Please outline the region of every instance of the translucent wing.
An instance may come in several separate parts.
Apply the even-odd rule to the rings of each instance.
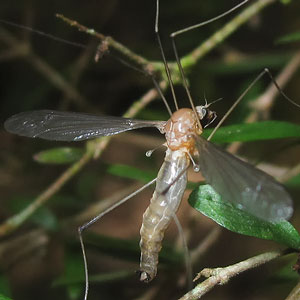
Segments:
[[[230,154],[201,137],[196,136],[196,145],[199,152],[199,159],[200,169],[207,182],[221,195],[222,199],[238,205],[238,207],[262,219],[275,222],[281,219],[287,219],[291,217],[293,210],[291,198],[282,185],[274,180],[271,176]]]
[[[119,117],[97,116],[89,114],[69,112],[63,112],[47,110],[23,112],[10,117],[5,123],[4,127],[9,132],[23,136],[35,138],[37,137],[49,140],[66,141],[79,141],[104,136],[114,135],[126,131],[146,127],[155,127],[162,131],[165,124],[165,121],[146,121],[123,118]]]

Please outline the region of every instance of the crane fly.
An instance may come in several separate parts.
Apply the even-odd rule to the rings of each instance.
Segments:
[[[223,199],[236,205],[241,209],[259,218],[272,222],[277,222],[283,219],[289,219],[293,211],[291,198],[282,185],[276,181],[269,175],[218,147],[201,136],[204,128],[216,118],[215,113],[208,109],[208,105],[194,107],[191,101],[192,108],[179,108],[175,101],[176,110],[167,121],[149,121],[118,117],[106,116],[97,116],[90,114],[49,110],[43,110],[23,112],[10,117],[4,124],[6,130],[12,133],[27,137],[58,141],[81,141],[99,137],[115,135],[127,131],[149,127],[157,128],[161,134],[165,134],[167,148],[164,161],[158,173],[156,180],[156,187],[148,207],[143,216],[140,245],[141,250],[140,271],[140,281],[150,282],[157,274],[158,257],[165,231],[176,213],[187,185],[187,170],[192,160],[197,172],[198,166],[205,179]],[[100,218],[96,217],[86,224],[80,227],[79,232],[87,275],[87,266],[81,232]],[[183,72],[179,59],[177,59],[179,68],[183,75]],[[165,59],[159,38],[160,47],[164,61]],[[85,300],[87,297],[88,281],[86,287]],[[196,158],[196,165],[192,159]],[[168,73],[168,67],[165,61],[166,68]],[[171,80],[168,74],[170,83],[172,88]],[[177,53],[174,48],[176,57]]]
[[[196,156],[199,162],[200,170],[208,183],[221,195],[223,199],[238,205],[240,209],[244,210],[262,219],[274,222],[290,218],[292,214],[292,201],[289,195],[281,184],[274,180],[271,176],[241,160],[201,137],[202,130],[197,121],[197,117],[191,108],[182,108],[173,113],[169,121],[148,121],[116,117],[101,116],[79,113],[43,110],[23,112],[13,116],[6,121],[4,125],[6,130],[12,133],[28,137],[59,141],[80,141],[103,136],[108,136],[139,128],[152,127],[157,128],[166,138],[166,154],[164,162],[158,173],[155,190],[151,199],[151,203],[144,214],[141,230],[141,281],[151,281],[155,276],[157,271],[158,257],[164,233],[177,209],[181,201],[187,182],[187,169],[190,163],[191,156]],[[203,112],[207,112],[205,107],[197,106],[198,117],[203,118]]]

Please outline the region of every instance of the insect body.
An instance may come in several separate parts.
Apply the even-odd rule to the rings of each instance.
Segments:
[[[207,182],[226,200],[235,204],[240,208],[262,219],[274,222],[290,218],[293,211],[291,198],[282,185],[275,181],[272,177],[235,157],[201,137],[202,129],[201,121],[205,119],[210,123],[215,119],[216,115],[207,109],[208,105],[195,107],[190,96],[192,109],[187,108],[179,109],[173,113],[168,121],[147,121],[115,117],[97,116],[88,114],[52,111],[48,110],[25,112],[13,116],[5,122],[5,128],[9,132],[28,137],[62,141],[80,141],[103,136],[108,136],[143,127],[156,127],[166,138],[166,156],[157,177],[156,187],[149,206],[143,216],[143,222],[140,231],[141,235],[140,248],[141,246],[140,275],[141,281],[148,282],[154,278],[157,272],[158,256],[165,231],[177,211],[187,184],[187,172],[192,156],[197,158],[196,170],[198,165]],[[87,299],[88,289],[88,280],[87,263],[81,233],[100,218],[102,214],[80,227],[79,232],[85,266],[86,278],[86,287],[84,299]],[[180,63],[173,39],[174,50],[179,69],[185,82],[184,73]],[[165,66],[171,87],[172,83],[166,61]],[[157,10],[155,31],[158,35],[158,10]],[[184,85],[189,96],[188,87],[186,83]],[[178,106],[173,94],[176,109]],[[163,51],[161,47],[162,54],[165,62]],[[166,103],[169,112],[172,112]],[[211,21],[223,16],[223,14]],[[159,35],[158,40],[161,48]],[[241,98],[236,101],[235,106]],[[263,75],[259,75],[257,80]]]
[[[165,134],[167,150],[165,160],[158,174],[156,188],[149,207],[144,214],[141,230],[141,260],[140,264],[142,281],[150,281],[155,277],[157,270],[158,256],[165,231],[177,210],[187,183],[187,176],[186,171],[190,162],[190,156],[194,155],[198,158],[201,171],[206,180],[224,199],[237,205],[242,209],[260,218],[274,222],[284,219],[288,219],[292,214],[292,200],[281,184],[275,181],[272,177],[230,154],[201,137],[202,128],[196,117],[202,118],[205,111],[201,106],[196,108],[198,116],[190,109],[180,109],[174,113],[168,121],[147,121],[115,117],[97,116],[86,114],[44,110],[38,111],[24,112],[13,116],[6,121],[4,125],[7,131],[20,135],[34,138],[38,137],[49,140],[70,141],[79,141],[102,136],[107,136],[138,128],[149,127],[155,127]]]
[[[195,141],[193,136],[202,132],[202,128],[199,127],[196,117],[192,109],[180,109],[174,113],[166,124],[165,129],[165,134],[168,148],[166,152],[165,160],[157,176],[156,188],[151,200],[151,204],[147,209],[143,216],[143,223],[140,231],[141,235],[141,240],[140,244],[141,250],[141,259],[140,263],[141,277],[141,281],[150,281],[155,277],[157,270],[158,258],[158,254],[161,248],[161,244],[165,231],[178,208],[187,184],[187,176],[186,171],[190,162],[189,155],[194,152],[195,146]]]

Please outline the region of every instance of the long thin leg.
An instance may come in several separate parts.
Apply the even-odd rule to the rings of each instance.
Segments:
[[[86,253],[82,235],[84,230],[85,230],[95,223],[105,215],[113,210],[145,189],[151,185],[156,181],[156,178],[151,181],[143,186],[139,189],[122,199],[121,200],[105,210],[101,213],[89,221],[78,228],[78,231],[80,243],[81,246],[84,263],[85,275],[85,289],[84,300],[87,300],[88,292],[89,288],[88,275],[88,267]]]
[[[183,249],[185,261],[185,265],[187,276],[187,281],[186,279],[188,291],[189,290],[191,290],[193,286],[192,281],[193,276],[192,273],[193,273],[192,266],[191,256],[188,247],[187,242],[183,229],[179,220],[176,215],[175,213],[173,216],[173,219],[177,227],[178,233],[181,238],[182,242]]]
[[[172,80],[169,68],[167,61],[165,57],[164,51],[162,45],[162,44],[159,33],[159,0],[157,0],[156,3],[156,10],[155,27],[155,31],[157,38],[159,46],[163,60],[166,72],[170,86],[176,110],[178,110],[178,105],[176,95],[174,90],[174,86]]]
[[[265,68],[252,82],[248,87],[240,96],[234,103],[222,118],[218,123],[216,127],[215,127],[210,135],[206,140],[210,140],[218,129],[223,123],[235,108],[241,101],[248,92],[256,83],[258,81],[266,74],[268,74],[268,75],[279,92],[285,99],[294,105],[300,108],[300,105],[295,102],[292,100],[284,93],[275,80],[268,68]]]
[[[240,7],[241,6],[248,2],[250,0],[246,0],[232,8],[226,12],[216,17],[204,22],[194,25],[178,31],[174,32],[170,35],[172,43],[173,49],[178,67],[180,72],[183,83],[183,85],[185,89],[191,106],[196,115],[198,116],[192,97],[188,87],[188,85],[184,71],[180,61],[175,41],[175,37],[180,34],[194,29],[198,28],[215,21],[229,14]],[[198,119],[198,124],[201,129],[201,126],[199,118]]]

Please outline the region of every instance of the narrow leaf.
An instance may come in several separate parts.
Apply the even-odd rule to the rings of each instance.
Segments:
[[[299,249],[300,247],[300,236],[296,229],[287,221],[283,220],[278,223],[272,223],[258,218],[239,209],[231,203],[222,201],[221,196],[215,192],[210,185],[201,185],[190,194],[189,201],[190,205],[203,214],[210,218],[223,227],[234,232],[263,239],[272,240],[292,248]]]
[[[90,233],[85,236],[86,245],[90,247],[95,247],[97,250],[112,256],[121,258],[121,259],[135,262],[139,259],[140,253],[140,249],[138,240],[128,240],[106,236]],[[160,262],[163,263],[172,265],[181,264],[183,261],[183,257],[182,253],[175,249],[173,245],[168,245],[167,243],[163,243],[162,249],[160,253]]]
[[[59,147],[61,148],[55,148],[43,151],[38,153],[34,155],[34,160],[40,163],[47,164],[68,164],[74,162],[78,160],[83,156],[84,150],[79,148],[63,147]]]
[[[3,274],[1,275],[0,276],[0,292],[1,290],[0,296],[0,300],[11,300],[10,296],[12,295],[11,290],[9,280],[7,276]]]
[[[281,3],[285,5],[290,4],[292,0],[280,0]]]
[[[212,139],[213,142],[221,143],[234,142],[238,141],[243,142],[284,138],[300,137],[300,126],[292,123],[277,121],[265,121],[263,122],[249,123],[233,125],[223,127],[219,129],[215,134]],[[204,130],[203,137],[207,138],[212,130]]]
[[[146,183],[150,181],[155,178],[155,174],[153,173],[147,172],[131,166],[118,164],[114,164],[109,166],[107,172],[113,175],[114,175],[130,179],[133,179],[145,182]]]
[[[289,43],[296,42],[300,41],[300,31],[296,31],[298,32],[294,32],[279,38],[279,39],[275,41],[275,44],[284,44]]]
[[[0,300],[12,300],[12,299],[1,294],[0,295]]]

